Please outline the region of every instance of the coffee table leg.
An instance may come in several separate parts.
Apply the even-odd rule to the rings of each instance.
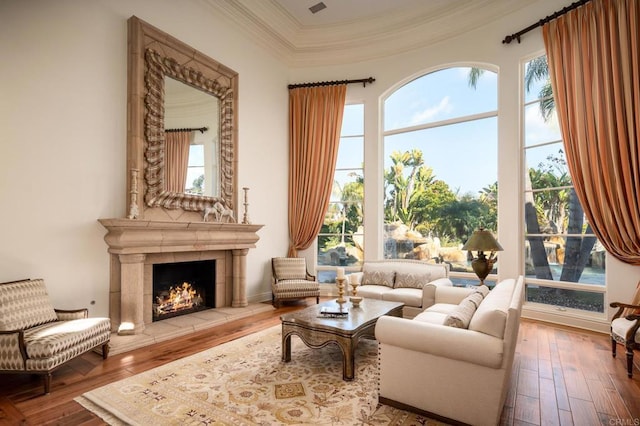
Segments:
[[[348,381],[354,380],[355,374],[355,346],[350,339],[342,342],[338,342],[343,352],[343,380]]]
[[[283,362],[287,362],[291,361],[291,334],[287,334],[283,333],[282,342],[282,360]]]

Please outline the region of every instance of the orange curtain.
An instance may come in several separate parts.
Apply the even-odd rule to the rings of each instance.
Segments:
[[[640,114],[640,13],[638,0],[594,0],[544,25],[543,32],[555,102],[564,142],[568,165],[578,197],[594,232],[607,251],[622,261],[634,265],[640,265],[640,158],[639,150]]]
[[[169,192],[185,193],[188,165],[190,141],[191,141],[191,132],[186,131],[165,132],[165,171],[166,187]]]
[[[289,225],[290,243],[288,253],[288,257],[296,257],[298,251],[308,248],[316,237],[322,226],[332,190],[341,130],[346,91],[346,84],[325,86],[292,88],[289,92],[290,123],[289,166]]]

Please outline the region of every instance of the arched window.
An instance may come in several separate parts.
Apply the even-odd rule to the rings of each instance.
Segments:
[[[451,67],[425,74],[406,83],[390,94],[384,102],[384,258],[408,258],[450,263],[454,283],[461,284],[478,282],[461,247],[475,229],[482,227],[496,233],[497,227],[497,73],[487,69],[467,67]],[[487,283],[491,284],[491,275]]]

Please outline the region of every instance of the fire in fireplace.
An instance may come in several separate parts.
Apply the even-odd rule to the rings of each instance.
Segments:
[[[153,321],[156,321],[191,313],[215,307],[215,260],[157,264],[153,264]]]

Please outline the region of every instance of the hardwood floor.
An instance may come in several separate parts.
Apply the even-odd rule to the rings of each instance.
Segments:
[[[609,336],[544,323],[522,320],[510,388],[503,414],[502,425],[588,425],[633,426],[640,425],[640,372],[636,367],[633,380],[626,377],[624,348],[619,348],[617,358],[612,358]],[[54,373],[51,394],[43,395],[42,377],[38,376],[0,374],[0,425],[103,425],[102,420],[84,409],[72,399],[96,387],[124,378],[277,324],[281,314],[306,307],[305,301],[286,305],[274,311],[242,319],[194,334],[110,357],[105,362],[97,353],[88,353],[72,361]]]

